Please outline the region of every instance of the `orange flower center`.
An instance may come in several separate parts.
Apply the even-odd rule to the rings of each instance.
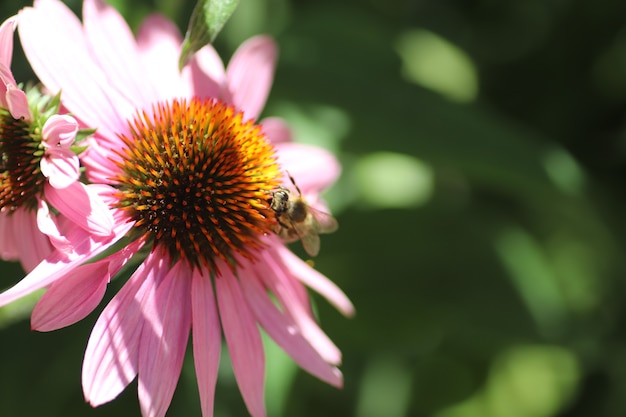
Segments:
[[[118,207],[127,210],[137,229],[149,239],[153,240],[153,250],[161,249],[169,253],[173,260],[186,259],[193,267],[202,265],[217,273],[216,260],[223,259],[234,269],[236,263],[234,255],[239,254],[249,259],[254,259],[254,253],[263,247],[261,237],[271,232],[275,219],[268,203],[269,196],[279,185],[280,171],[274,156],[274,149],[264,136],[259,126],[250,121],[243,122],[243,114],[217,100],[190,99],[190,101],[178,100],[155,106],[151,114],[140,112],[130,124],[130,136],[120,136],[125,146],[118,153],[121,158],[117,163],[122,172],[112,180],[117,183],[119,202]]]

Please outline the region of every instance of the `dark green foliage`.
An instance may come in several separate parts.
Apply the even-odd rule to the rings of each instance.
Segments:
[[[296,139],[316,143],[336,151],[345,166],[341,181],[327,195],[341,226],[336,234],[324,235],[316,267],[343,288],[357,306],[356,318],[346,320],[317,295],[315,299],[322,326],[344,353],[345,388],[339,392],[302,372],[292,373],[279,354],[269,354],[267,403],[269,416],[448,417],[620,417],[626,414],[623,394],[626,387],[626,133],[623,126],[626,114],[626,2],[613,0],[445,1],[241,0],[237,10],[216,41],[216,48],[227,58],[244,38],[263,31],[275,36],[281,49],[280,62],[265,115],[283,115],[295,125]],[[81,358],[97,311],[78,325],[49,334],[30,333],[26,316],[1,330],[0,415],[50,417],[139,415],[134,385],[114,402],[93,411],[83,403],[80,387]],[[449,84],[473,71],[477,83],[471,91],[471,79],[451,92],[418,76],[416,84],[403,77],[402,45],[410,49],[417,42],[418,65],[437,63],[437,54],[423,45],[438,45],[458,58],[440,67],[438,72],[461,71]],[[168,416],[198,416],[200,412],[190,351]],[[194,2],[142,1],[117,4],[134,24],[157,4],[184,30]],[[218,385],[215,416],[246,416],[246,412],[227,365]],[[381,154],[409,161],[407,170],[379,163]],[[21,275],[8,263],[0,286],[7,287]],[[23,59],[14,63],[18,82],[32,78]],[[396,187],[417,197],[398,204],[390,193]],[[0,7],[5,16],[18,11],[18,1]],[[378,167],[383,185],[366,176]],[[452,94],[467,87],[460,99]],[[375,158],[365,169],[364,158]],[[456,52],[469,59],[467,67]],[[292,247],[304,256],[298,243]]]

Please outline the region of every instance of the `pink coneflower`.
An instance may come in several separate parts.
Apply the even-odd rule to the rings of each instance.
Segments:
[[[107,283],[130,258],[146,247],[150,252],[103,311],[90,335],[83,366],[83,388],[87,401],[95,407],[114,399],[136,376],[142,416],[163,416],[169,405],[180,373],[190,330],[203,416],[213,415],[213,399],[223,332],[240,390],[251,416],[264,416],[264,356],[259,327],[264,329],[303,369],[334,386],[342,386],[340,351],[315,323],[304,284],[321,293],[344,314],[353,314],[352,304],[332,282],[291,253],[273,233],[277,219],[269,203],[286,170],[297,180],[303,194],[311,201],[340,174],[338,163],[332,156],[318,148],[290,143],[288,129],[278,118],[255,124],[270,89],[277,51],[272,40],[263,36],[250,39],[237,50],[226,70],[212,47],[204,47],[181,73],[176,69],[182,38],[173,24],[157,14],[146,18],[135,39],[121,16],[112,8],[97,0],[84,1],[83,24],[58,0],[41,0],[20,13],[19,32],[27,57],[42,82],[51,91],[63,91],[63,105],[86,126],[98,127],[82,160],[98,194],[105,199],[113,211],[115,239],[101,241],[77,228],[68,228],[67,238],[75,250],[62,254],[57,251],[11,289],[0,295],[0,306],[42,287],[49,288],[33,311],[32,326],[38,330],[51,330],[76,322],[92,311],[101,299]]]
[[[17,19],[13,17],[3,22],[0,28],[0,130],[0,257],[7,260],[19,260],[26,271],[30,271],[53,251],[54,246],[67,251],[70,245],[59,230],[60,216],[50,213],[49,204],[68,219],[96,235],[105,236],[112,234],[112,218],[103,202],[79,181],[79,158],[70,148],[74,144],[78,131],[78,124],[74,118],[67,115],[58,115],[58,98],[42,96],[35,88],[31,89],[28,95],[18,87],[10,69],[13,49],[13,35]]]

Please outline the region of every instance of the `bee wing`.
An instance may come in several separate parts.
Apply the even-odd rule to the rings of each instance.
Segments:
[[[304,249],[310,256],[314,257],[319,253],[320,247],[320,239],[318,234],[313,232],[314,231],[310,231],[301,235],[301,241]]]
[[[338,222],[331,214],[309,207],[309,211],[313,220],[313,225],[318,233],[330,233],[335,232],[338,228]]]
[[[288,243],[296,241],[300,239],[300,233],[296,228],[292,226],[291,228],[281,227],[276,232],[283,242]]]

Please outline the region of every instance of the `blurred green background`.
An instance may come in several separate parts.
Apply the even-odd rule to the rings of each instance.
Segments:
[[[337,391],[301,371],[275,346],[268,342],[267,406],[269,416],[440,417],[623,417],[626,413],[626,231],[624,187],[626,180],[626,1],[528,0],[523,1],[467,0],[243,0],[215,44],[226,60],[242,40],[259,32],[275,35],[281,51],[274,87],[264,114],[284,116],[292,124],[298,141],[317,144],[333,151],[343,161],[343,177],[326,196],[341,225],[339,232],[325,237],[315,266],[345,290],[357,307],[355,319],[345,319],[318,296],[314,296],[323,327],[344,353],[345,388]],[[0,416],[139,416],[135,382],[116,401],[94,410],[83,402],[80,385],[80,365],[90,329],[103,306],[78,325],[51,333],[30,332],[28,318],[33,299],[0,309]],[[185,29],[193,0],[118,0],[114,4],[135,27],[149,11],[160,10]],[[168,416],[200,416],[200,410],[190,351]],[[226,357],[217,388],[216,417],[247,416]],[[0,287],[8,287],[22,276],[18,265],[4,263]],[[18,82],[33,78],[19,50],[13,64]],[[0,4],[3,19],[30,3],[20,0]],[[78,12],[80,1],[67,1]]]

